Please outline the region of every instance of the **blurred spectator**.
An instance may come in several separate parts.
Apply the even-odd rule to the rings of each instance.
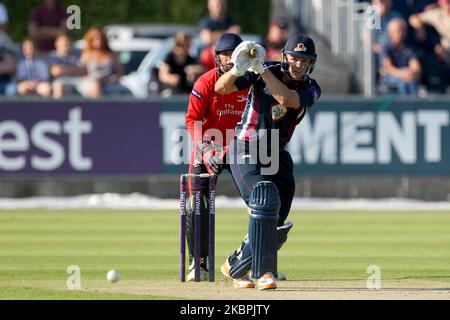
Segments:
[[[201,43],[196,44],[197,47],[193,50],[194,54],[207,71],[215,68],[215,52],[214,45],[222,34],[226,32],[238,34],[241,32],[241,28],[229,14],[226,0],[208,0],[208,14],[201,18],[199,23]]]
[[[377,8],[380,14],[380,29],[375,29],[373,33],[373,44],[372,48],[374,53],[378,55],[381,53],[383,47],[387,46],[389,44],[388,25],[392,19],[402,18],[402,14],[392,9],[392,0],[372,0],[372,4]]]
[[[425,11],[416,15],[411,16],[409,20],[412,27],[416,30],[416,34],[419,39],[425,39],[427,36],[426,31],[424,27],[425,24],[431,25],[439,34],[441,38],[440,44],[438,44],[439,48],[437,50],[440,55],[444,53],[443,49],[450,49],[450,0],[439,0],[438,2],[439,6],[433,9]]]
[[[5,94],[11,85],[11,81],[16,69],[16,60],[14,54],[3,45],[3,41],[0,39],[0,94]]]
[[[410,17],[409,22],[411,26],[415,29],[416,36],[419,41],[425,41],[429,35],[425,26],[428,25],[434,28],[439,35],[440,39],[435,45],[434,43],[433,51],[437,57],[439,66],[436,67],[442,71],[442,77],[447,79],[443,79],[444,85],[448,84],[448,80],[450,71],[450,0],[438,0],[438,7],[431,9]]]
[[[382,92],[395,92],[401,95],[417,95],[418,91],[418,82],[421,72],[421,66],[413,50],[406,46],[405,41],[407,29],[407,23],[402,19],[392,19],[388,26],[390,44],[383,48],[380,57],[380,72],[381,76],[380,83]]]
[[[38,50],[44,52],[48,52],[55,49],[54,44],[57,35],[66,31],[66,19],[67,15],[65,6],[61,5],[59,0],[45,0],[40,4],[34,8],[30,16],[29,21],[28,30],[30,38],[34,41]]]
[[[6,32],[7,30],[9,20],[8,16],[8,12],[6,7],[2,0],[1,2],[0,0],[0,31]]]
[[[200,20],[199,24],[201,31],[200,35],[202,40],[205,47],[209,47],[216,43],[216,42],[222,33],[227,32],[239,34],[241,32],[241,28],[228,13],[227,8],[227,0],[208,0],[208,9],[209,13]]]
[[[410,16],[417,13],[434,8],[436,5],[437,0],[395,0],[392,4],[392,8],[398,12],[401,13],[404,19],[408,20]]]
[[[49,80],[49,74],[47,65],[45,61],[35,56],[35,47],[33,41],[30,39],[26,39],[22,44],[22,49],[24,58],[18,62],[16,73],[17,87],[18,94],[22,96],[35,94],[46,97],[51,95],[51,86]]]
[[[203,67],[197,63],[189,54],[190,45],[192,40],[190,36],[182,32],[178,32],[175,37],[175,45],[172,51],[163,62],[159,70],[159,80],[166,88],[160,93],[164,96],[168,96],[172,94],[190,93],[197,78],[205,71]]]
[[[56,38],[55,43],[56,51],[50,54],[48,58],[48,62],[50,70],[50,74],[53,79],[52,86],[54,98],[60,98],[65,94],[69,92],[73,93],[82,75],[84,75],[84,70],[80,64],[80,58],[71,51],[72,47],[72,41],[68,34],[61,34]]]
[[[2,45],[4,47],[8,49],[16,55],[16,56],[19,55],[21,51],[19,46],[11,40],[7,33],[0,31],[0,42]]]
[[[288,36],[288,23],[286,19],[281,17],[272,20],[270,24],[266,40],[265,46],[267,50],[267,60],[272,61],[281,61],[281,51],[284,47],[286,43]]]
[[[20,46],[19,46],[11,40],[7,33],[7,32],[9,21],[8,11],[6,5],[0,0],[0,44],[12,51],[17,55],[20,51]]]
[[[108,44],[106,36],[100,27],[93,27],[84,35],[85,47],[81,56],[81,64],[85,70],[86,76],[82,78],[78,84],[77,89],[84,97],[93,98],[97,98],[105,94],[127,93],[129,91],[119,83],[120,78],[123,74],[123,67],[119,60],[118,55],[111,50]]]
[[[214,69],[216,67],[215,56],[215,45],[204,48],[201,52],[199,58],[199,62],[204,66],[207,71]]]

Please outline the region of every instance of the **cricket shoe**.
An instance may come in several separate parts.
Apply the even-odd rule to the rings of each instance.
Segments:
[[[200,281],[208,281],[209,279],[209,273],[205,266],[202,263],[200,266]],[[187,276],[187,281],[195,281],[195,271],[194,262],[193,260],[191,264],[189,267],[189,273]]]
[[[222,274],[226,277],[232,280],[233,280],[233,284],[234,288],[240,289],[244,289],[255,288],[255,285],[248,275],[245,275],[241,277],[236,279],[232,278],[229,272],[231,268],[231,267],[227,258],[223,265],[222,263],[221,270]]]
[[[277,287],[276,281],[274,275],[270,272],[266,272],[262,277],[258,279],[257,286],[257,287],[259,290],[263,290],[276,289]]]

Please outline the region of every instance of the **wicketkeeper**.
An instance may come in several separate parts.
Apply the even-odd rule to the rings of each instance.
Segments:
[[[233,139],[235,126],[241,118],[247,99],[248,89],[233,92],[225,95],[219,94],[214,91],[214,85],[221,75],[230,70],[234,66],[230,59],[234,50],[242,41],[239,35],[232,33],[224,33],[217,42],[215,48],[215,55],[216,67],[202,75],[196,82],[190,96],[186,119],[186,126],[194,143],[194,147],[189,172],[194,174],[207,173],[218,175],[225,169],[230,170],[225,158],[228,148],[226,134],[229,129],[229,140]],[[201,183],[202,196],[201,208],[201,280],[205,282],[208,278],[208,214],[209,205],[208,200],[208,178],[202,178]],[[195,277],[193,255],[194,245],[193,202],[194,197],[190,196],[186,206],[187,214],[186,218],[187,238],[189,253],[189,273],[187,277],[187,281],[193,281]],[[192,184],[189,184],[189,191],[192,196]]]
[[[292,159],[285,147],[290,140],[297,124],[301,122],[307,112],[320,97],[321,90],[317,82],[309,77],[314,68],[317,58],[313,40],[305,35],[295,35],[289,39],[282,51],[282,62],[265,62],[265,49],[254,42],[244,41],[234,51],[232,55],[233,68],[222,76],[215,84],[215,92],[229,94],[251,87],[242,119],[237,125],[235,132],[235,139],[230,145],[229,158],[232,175],[242,197],[248,207],[249,215],[248,234],[238,249],[227,258],[221,269],[225,276],[235,280],[234,286],[240,288],[250,288],[247,275],[250,270],[252,278],[257,278],[257,289],[276,289],[277,267],[277,251],[287,239],[287,234],[293,224],[285,222],[290,210],[295,190],[295,184]],[[271,162],[267,162],[263,155],[269,155]]]

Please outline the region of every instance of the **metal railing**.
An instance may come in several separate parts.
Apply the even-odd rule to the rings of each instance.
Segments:
[[[374,57],[371,49],[372,45],[372,33],[367,26],[366,13],[369,3],[359,3],[355,0],[282,0],[286,14],[292,19],[299,22],[306,31],[311,32],[315,32],[327,40],[331,47],[332,53],[342,59],[349,67],[351,72],[355,79],[360,91],[364,96],[369,97],[373,96],[375,92],[375,80]]]

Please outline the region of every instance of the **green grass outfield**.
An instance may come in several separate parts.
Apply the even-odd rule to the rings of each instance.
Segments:
[[[178,282],[179,250],[179,213],[175,210],[148,211],[68,210],[14,210],[0,212],[0,299],[179,299],[202,298],[191,293],[196,288],[212,299],[224,297],[221,292],[232,295],[237,299],[249,297],[228,288],[233,286],[220,274],[220,266],[227,254],[237,247],[246,231],[248,215],[242,210],[218,210],[216,224],[216,283],[192,283],[182,284]],[[285,285],[292,290],[284,292],[292,298],[309,298],[301,294],[312,290],[320,297],[328,298],[327,289],[341,289],[339,298],[353,298],[343,293],[351,290],[364,291],[368,276],[367,269],[370,265],[380,266],[382,283],[393,290],[397,290],[396,284],[403,288],[418,288],[422,290],[441,290],[442,298],[450,298],[450,212],[378,212],[309,211],[305,212],[292,212],[289,218],[294,224],[287,242],[279,254],[279,270],[288,274],[288,281],[278,285],[281,293]],[[69,265],[78,265],[81,271],[81,290],[67,290],[66,281],[70,275],[66,272]],[[121,272],[122,280],[114,284],[106,282],[106,272],[114,268]],[[173,288],[170,292],[158,288]]]

